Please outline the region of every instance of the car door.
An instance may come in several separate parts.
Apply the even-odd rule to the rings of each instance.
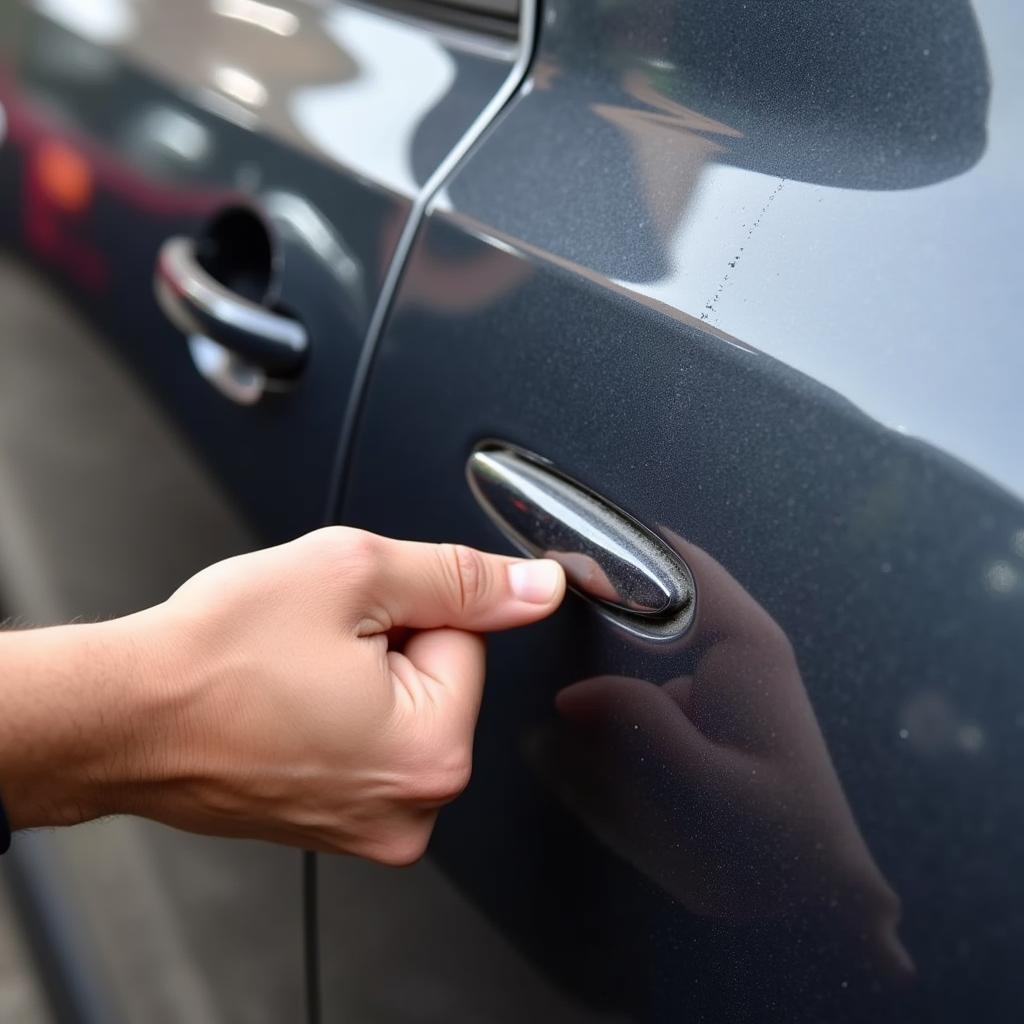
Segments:
[[[404,873],[320,856],[320,936],[325,1020],[816,1021],[1019,1019],[1022,927],[1021,691],[1024,521],[1019,384],[1024,366],[1014,303],[1019,280],[1022,16],[1013,2],[821,5],[652,0],[584,5],[546,0],[531,72],[512,102],[432,200],[378,344],[341,480],[338,520],[400,537],[553,553],[564,560],[577,591],[550,622],[492,639],[473,778],[464,797],[443,812],[426,860]],[[677,591],[650,587],[676,572]]]
[[[72,292],[172,413],[250,520],[271,540],[291,535],[322,522],[339,427],[362,344],[380,292],[419,193],[504,83],[515,56],[514,22],[487,37],[435,20],[343,3],[264,4],[243,0],[191,1],[171,6],[119,0],[83,5],[58,2],[4,4],[4,185],[17,200],[6,205],[5,234]],[[192,246],[190,269],[221,285],[228,296],[256,301],[301,328],[307,347],[297,365],[283,367],[251,395],[242,388],[226,401],[208,351],[187,343],[153,299],[153,280],[161,248],[174,237]],[[231,324],[206,321],[207,341],[227,338]]]
[[[0,586],[4,614],[35,622],[120,613],[156,602],[210,559],[295,535],[324,523],[339,438],[375,311],[393,284],[431,182],[479,128],[517,70],[516,5],[492,4],[481,13],[430,4],[374,5],[306,0],[190,0],[168,4],[131,0],[8,2],[0,4],[0,222],[11,339],[3,354],[5,434],[1,463]],[[130,820],[20,840],[14,861],[61,1012],[96,1020],[294,1020],[304,1012],[301,857],[296,851],[192,837]]]

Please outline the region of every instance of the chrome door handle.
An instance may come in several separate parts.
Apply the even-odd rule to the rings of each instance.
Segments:
[[[229,397],[244,404],[255,402],[273,382],[294,376],[301,369],[308,350],[308,336],[301,323],[233,292],[207,272],[197,258],[194,242],[185,237],[171,237],[160,248],[154,279],[156,298],[169,319],[188,336],[193,358],[200,372]]]
[[[467,476],[474,495],[498,527],[522,550],[532,555],[553,558],[563,564],[570,586],[581,594],[634,617],[669,621],[692,603],[692,579],[686,567],[668,545],[627,514],[531,455],[514,448],[485,445],[473,452],[467,465]]]

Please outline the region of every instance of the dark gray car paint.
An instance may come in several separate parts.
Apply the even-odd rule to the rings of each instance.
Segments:
[[[1018,322],[1023,15],[1012,2],[831,5],[649,2],[582,5],[547,2],[538,55],[520,96],[445,188],[415,246],[371,374],[339,518],[397,536],[506,547],[464,483],[463,463],[481,439],[501,439],[536,453],[674,543],[694,574],[699,611],[687,641],[672,648],[636,640],[573,598],[552,623],[494,640],[473,780],[465,797],[442,814],[430,860],[381,922],[367,888],[386,901],[389,877],[322,860],[325,1016],[405,1020],[427,1001],[430,1019],[658,1020],[1016,1020],[1024,997],[1015,964],[1024,939],[1021,663],[1024,658],[1024,479],[1018,394],[1024,364]],[[354,950],[352,928],[375,935],[377,957]]]
[[[413,200],[499,86],[513,58],[507,44],[345,4],[274,3],[321,58],[203,3],[123,4],[131,31],[50,0],[51,19],[11,2],[0,7],[4,138],[0,151],[3,237],[79,300],[170,409],[263,536],[279,539],[318,522],[343,421],[341,519],[398,535],[504,546],[464,482],[465,458],[486,437],[528,448],[661,535],[693,572],[698,614],[682,645],[639,642],[573,598],[552,623],[494,640],[474,781],[464,799],[444,813],[429,860],[403,875],[347,861],[321,859],[325,1018],[363,1020],[718,1020],[1017,1019],[1022,998],[1015,959],[1022,940],[1020,750],[1024,515],[1018,391],[1023,361],[1015,306],[1019,283],[1022,16],[1013,1],[838,4],[548,0],[534,69],[512,107],[438,193],[385,325],[378,299]],[[155,249],[169,234],[194,232],[225,203],[248,202],[273,224],[285,260],[280,293],[311,329],[316,356],[298,389],[256,409],[235,409],[201,382],[149,291]],[[53,141],[84,155],[100,184],[87,217],[48,214],[40,234],[30,169]],[[352,372],[383,325],[360,417],[345,420]],[[170,123],[189,126],[176,156],[160,144]],[[294,100],[312,89],[327,104],[297,119]],[[187,159],[189,130],[213,141],[203,160]],[[227,993],[235,977],[212,956],[205,966]],[[435,100],[409,119],[407,98],[436,94]]]
[[[0,6],[0,45],[6,53],[0,100],[6,110],[6,140],[0,151],[0,179],[7,195],[19,197],[3,213],[5,237],[14,236],[81,297],[105,330],[173,412],[221,480],[267,539],[280,540],[322,524],[336,442],[366,331],[405,224],[422,188],[498,91],[514,62],[514,44],[348,4],[289,3],[238,8],[251,20],[222,13],[236,8],[191,0],[170,6],[127,3],[93,15],[76,4],[48,4],[49,18],[13,1]],[[238,205],[251,207],[267,220],[275,237],[277,264],[272,288],[280,305],[302,318],[311,340],[308,364],[292,388],[249,409],[237,408],[199,379],[181,334],[155,305],[151,280],[159,246],[171,235],[198,236],[220,210]],[[45,200],[32,175],[43,146],[56,141],[85,156],[96,177],[95,200],[82,215],[57,218],[63,232],[48,250],[29,223]],[[270,27],[251,19],[278,12]]]
[[[263,540],[280,540],[323,524],[339,431],[363,342],[410,216],[420,208],[430,182],[513,71],[517,48],[510,42],[352,4],[278,3],[11,3],[0,3],[0,220],[2,243],[71,296],[149,387]],[[68,949],[56,971],[75,957],[75,934],[91,937],[77,966],[124,1019],[281,1021],[302,1015],[299,854],[119,824],[38,841],[61,848],[53,863],[70,864],[63,928],[50,903],[38,898],[41,956]],[[151,284],[159,245],[172,235],[197,236],[218,211],[239,205],[251,208],[268,223],[276,242],[276,299],[302,320],[311,337],[311,359],[293,388],[247,410],[234,406],[200,379],[183,340],[156,305]],[[105,526],[62,505],[39,560],[19,559],[32,587],[56,595],[46,614],[95,616],[158,600],[198,566],[187,552],[210,551],[221,530],[216,517],[192,520],[188,510],[210,505],[201,480],[181,474],[190,491],[156,505],[123,497],[168,475],[162,462],[178,449],[173,435],[152,448],[153,466],[137,480],[126,462],[124,490],[95,474],[78,509],[111,503]],[[127,448],[135,454],[153,435],[150,420],[123,412],[139,405],[130,386],[92,391],[89,324],[66,328],[71,356],[52,366],[54,380],[71,387],[77,374],[87,408],[35,409],[21,429],[40,441],[77,431],[108,454]],[[82,558],[60,559],[65,542],[107,566],[118,593],[114,609],[95,575],[72,592],[53,564],[78,566]],[[53,318],[49,289],[34,280],[8,315],[9,332],[23,319],[46,331]],[[134,514],[160,537],[160,551],[149,555],[111,544]],[[6,561],[0,567],[5,612],[40,620],[38,609],[27,606]],[[111,1019],[105,1008],[76,999],[86,989],[69,972],[61,1014],[75,1001],[80,1020]],[[62,471],[57,460],[28,474],[42,494],[59,489]],[[20,857],[19,865],[39,863],[32,892],[51,892],[41,858]],[[39,345],[42,365],[54,353]]]

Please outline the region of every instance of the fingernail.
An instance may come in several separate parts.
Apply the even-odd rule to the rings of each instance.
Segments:
[[[552,601],[561,583],[562,569],[556,562],[549,560],[530,560],[511,564],[508,569],[509,585],[514,595],[521,601],[536,604],[546,604]]]

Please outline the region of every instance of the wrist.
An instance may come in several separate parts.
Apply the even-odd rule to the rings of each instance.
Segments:
[[[165,667],[167,657],[146,612],[120,620],[25,631],[2,636],[6,695],[10,697],[0,740],[0,789],[12,829],[74,824],[117,813],[135,813],[165,769],[164,738],[172,702],[172,675]]]

